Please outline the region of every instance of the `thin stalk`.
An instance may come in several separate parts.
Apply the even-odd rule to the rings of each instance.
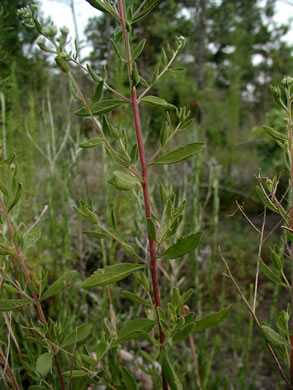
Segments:
[[[2,128],[3,146],[3,151],[2,156],[4,160],[6,157],[6,110],[5,97],[3,93],[1,91],[0,95],[1,105],[2,111],[1,109],[2,121]]]
[[[258,288],[259,276],[260,265],[262,248],[263,244],[264,235],[264,231],[266,220],[266,207],[264,210],[264,215],[261,233],[259,248],[258,252],[257,265],[255,281],[254,293],[253,306],[253,311],[255,314],[256,310],[256,305]]]
[[[293,144],[292,123],[291,98],[291,94],[289,88],[288,88],[286,93],[287,97],[287,105],[288,123],[287,127],[288,131],[288,135],[290,139],[290,185],[291,189],[290,198],[290,220],[289,225],[290,229],[293,229],[293,171]],[[292,335],[293,327],[293,314],[292,312],[290,323],[290,343],[291,347],[290,352],[290,383],[293,388],[293,333]],[[291,311],[293,307],[293,245],[291,244],[290,256],[291,258]]]
[[[151,218],[151,209],[149,191],[148,183],[147,166],[144,151],[140,119],[136,89],[131,79],[133,67],[132,66],[132,58],[128,36],[126,27],[125,8],[125,2],[122,0],[118,0],[120,19],[126,55],[128,63],[128,69],[132,108],[135,127],[141,167],[141,175],[143,179],[142,188],[144,197],[145,211],[146,219]],[[157,271],[156,250],[156,245],[150,234],[148,234],[150,261],[150,266],[154,296],[156,308],[161,306]],[[158,314],[157,312],[157,319],[160,336],[160,343],[163,345],[165,341],[165,335],[161,329]],[[162,373],[163,389],[168,390],[168,383],[163,371]]]
[[[262,327],[260,321],[247,300],[244,295],[237,282],[233,276],[229,266],[224,257],[221,251],[220,247],[218,247],[221,259],[223,262],[225,266],[228,273],[229,274],[225,276],[228,276],[232,282],[234,286],[238,292],[243,302],[246,306],[250,313],[253,318],[253,319],[257,326],[260,330],[262,333]],[[276,363],[281,375],[289,387],[292,388],[292,387],[289,380],[282,367],[272,347],[267,341],[268,340],[264,339]]]
[[[14,231],[4,203],[2,198],[0,195],[0,203],[4,216],[6,220],[11,239],[15,248],[20,265],[21,268],[30,289],[32,295],[39,315],[42,323],[45,326],[47,323],[41,304],[37,295],[32,288],[31,280],[26,267],[23,256],[16,240],[15,239]],[[54,356],[55,362],[60,383],[62,390],[65,390],[65,387],[61,369],[56,347],[52,345],[52,349]],[[47,336],[49,339],[49,334]]]
[[[13,390],[20,390],[20,388],[17,383],[16,379],[6,359],[6,358],[1,349],[0,350],[0,358],[2,361],[5,368],[4,371],[4,375],[6,370],[10,378],[10,382]]]

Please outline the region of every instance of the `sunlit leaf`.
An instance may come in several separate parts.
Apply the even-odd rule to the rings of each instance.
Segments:
[[[99,115],[101,115],[105,113],[110,112],[116,109],[122,105],[127,103],[126,101],[117,99],[112,99],[110,100],[105,100],[94,104],[90,107],[91,111],[94,116]],[[75,115],[80,116],[88,117],[90,114],[86,108],[82,106],[82,108],[75,112]]]
[[[226,308],[220,311],[207,316],[200,320],[196,321],[194,325],[194,329],[195,331],[199,331],[203,330],[217,326],[220,322],[224,320],[225,318],[229,313],[232,307],[232,305],[231,305]]]
[[[163,371],[166,377],[168,383],[171,389],[172,390],[183,390],[183,387],[177,375],[175,370],[171,364],[168,358],[168,356],[165,349],[164,348],[161,352],[161,362]]]
[[[156,321],[145,318],[139,318],[129,321],[120,329],[119,334],[119,340],[128,340],[135,339],[139,337],[140,336],[135,333],[138,331],[143,331],[147,332],[151,330],[154,326]]]
[[[78,342],[82,341],[89,336],[90,333],[93,325],[85,323],[76,329],[75,329],[66,336],[61,344],[62,349],[63,348],[67,346],[75,343],[75,341]]]
[[[186,237],[180,238],[176,243],[167,249],[164,253],[159,256],[161,257],[170,259],[174,259],[176,258],[184,255],[196,249],[199,245],[202,233],[203,232],[199,232]]]
[[[278,346],[283,345],[289,346],[289,343],[287,339],[282,336],[274,330],[268,326],[264,325],[261,328],[266,339],[270,344]]]
[[[137,184],[141,183],[141,180],[135,176],[129,174],[121,171],[114,171],[112,177],[109,181],[114,187],[120,190],[129,190],[133,189],[136,185]]]
[[[197,142],[193,143],[190,143],[176,149],[164,155],[153,161],[152,161],[150,165],[157,164],[171,164],[179,162],[189,158],[190,157],[200,152],[200,151],[204,144],[203,142]]]
[[[0,312],[5,312],[17,310],[17,309],[22,307],[30,303],[31,303],[31,301],[26,299],[1,299],[0,302]]]
[[[36,363],[36,371],[43,377],[44,377],[48,374],[52,367],[53,357],[54,356],[50,353],[45,353],[41,355],[40,355]]]
[[[146,103],[159,107],[164,108],[169,110],[170,109],[175,110],[176,108],[177,107],[169,103],[165,100],[156,96],[146,96],[142,98],[141,102]]]
[[[51,296],[56,294],[61,290],[69,286],[76,280],[78,276],[78,272],[74,270],[72,270],[65,273],[56,281],[48,288],[41,298],[40,301],[42,301],[50,297]]]
[[[80,144],[79,145],[80,148],[92,148],[97,146],[103,143],[104,142],[104,138],[100,137],[95,137],[91,139],[90,139],[87,141]]]
[[[121,280],[127,277],[134,272],[138,270],[146,267],[146,265],[127,263],[121,263],[123,264],[118,264],[110,266],[106,266],[105,268],[99,269],[97,271],[81,284],[81,288],[85,288],[97,286],[102,286],[110,284]]]

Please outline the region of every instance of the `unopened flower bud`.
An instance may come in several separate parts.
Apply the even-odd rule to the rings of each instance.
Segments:
[[[293,78],[289,76],[284,76],[284,78],[282,80],[282,84],[283,86],[288,88],[289,87],[291,86],[293,82]]]

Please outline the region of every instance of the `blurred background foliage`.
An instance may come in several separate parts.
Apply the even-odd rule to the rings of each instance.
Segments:
[[[175,65],[187,67],[185,72],[167,74],[152,92],[174,104],[189,107],[196,123],[184,133],[187,140],[205,140],[206,146],[204,154],[191,161],[166,169],[157,169],[151,179],[151,192],[154,203],[159,200],[158,183],[173,184],[179,199],[187,198],[188,204],[186,215],[188,231],[203,229],[204,235],[200,250],[174,268],[168,269],[169,279],[163,288],[163,297],[177,281],[196,290],[190,306],[199,315],[235,303],[231,318],[215,332],[211,330],[196,337],[200,373],[204,389],[269,389],[284,388],[271,369],[271,362],[264,352],[265,347],[258,335],[231,285],[223,276],[223,267],[218,259],[217,248],[219,244],[249,297],[254,277],[259,237],[240,213],[234,215],[237,199],[258,228],[262,223],[262,203],[258,200],[254,190],[259,166],[263,175],[282,174],[284,163],[278,147],[261,131],[261,124],[267,124],[276,128],[282,125],[283,115],[274,104],[269,91],[269,84],[278,85],[284,74],[292,76],[293,67],[292,44],[283,39],[288,30],[288,25],[276,25],[273,17],[278,3],[274,0],[161,0],[159,6],[140,24],[135,25],[135,40],[148,39],[138,63],[141,75],[148,81],[161,54],[161,47],[172,46],[176,36],[184,35],[188,43]],[[67,77],[51,67],[52,59],[37,49],[35,32],[24,29],[16,15],[17,9],[31,3],[25,0],[2,0],[0,7],[0,80],[1,114],[0,121],[4,156],[16,152],[20,176],[24,184],[24,196],[18,205],[15,220],[28,226],[37,220],[45,205],[50,206],[38,225],[43,234],[37,250],[31,250],[29,261],[32,273],[44,266],[49,268],[52,281],[66,269],[74,267],[87,276],[101,265],[124,260],[122,250],[117,245],[94,241],[84,236],[85,222],[74,213],[72,207],[81,199],[92,199],[103,221],[109,221],[114,206],[122,230],[127,237],[145,237],[144,219],[139,210],[132,207],[135,197],[115,192],[106,185],[114,165],[100,150],[80,151],[78,143],[95,135],[90,120],[76,118],[72,114],[76,105],[72,100]],[[115,21],[108,15],[97,14],[89,20],[85,30],[85,38],[91,49],[81,63],[90,63],[97,72],[106,65],[109,83],[124,93],[128,94],[126,69],[118,63],[109,44],[116,28]],[[147,155],[151,156],[159,143],[159,133],[165,116],[155,109],[146,108],[141,114]],[[264,321],[272,315],[268,302],[277,299],[280,291],[261,275],[259,309]],[[112,123],[125,128],[129,137],[135,137],[129,110],[123,109],[112,114]],[[72,315],[72,321],[92,315],[85,302],[89,298],[91,305],[98,303],[88,296],[78,310],[67,301],[66,315]],[[86,96],[92,96],[94,85],[77,68],[72,68]],[[118,321],[124,322],[126,303],[114,288],[113,299]],[[187,363],[185,388],[196,388],[193,365]],[[101,316],[108,316],[106,295],[99,300]],[[187,346],[178,351],[177,359],[183,362],[190,352]],[[278,222],[268,213],[268,233]],[[270,240],[279,240],[280,232],[276,229]],[[129,0],[128,3],[139,4],[138,0]],[[264,247],[264,259],[269,251]],[[73,291],[70,301],[75,299]]]

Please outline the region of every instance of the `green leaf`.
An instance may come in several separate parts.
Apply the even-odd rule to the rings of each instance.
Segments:
[[[6,187],[2,181],[0,179],[0,189],[5,196],[8,196],[8,191]]]
[[[66,336],[61,344],[61,348],[63,348],[69,345],[71,345],[75,343],[75,341],[78,342],[82,341],[89,336],[90,333],[93,325],[85,323],[76,329],[75,329]]]
[[[127,389],[128,390],[137,390],[136,380],[135,379],[132,373],[127,369],[123,367],[122,368],[122,377],[125,385]]]
[[[94,237],[100,239],[112,238],[113,237],[109,234],[102,232],[88,231],[84,231],[83,233],[89,236]]]
[[[161,98],[154,96],[146,96],[142,98],[141,102],[146,103],[159,107],[163,108],[168,109],[176,110],[176,106],[173,105],[169,103],[165,100]]]
[[[87,69],[92,78],[95,82],[99,82],[101,81],[101,77],[96,74],[89,64],[86,64]]]
[[[41,355],[40,355],[36,363],[36,371],[43,377],[44,377],[48,374],[52,367],[53,357],[54,356],[50,353],[45,353]]]
[[[126,263],[121,263],[123,264],[118,264],[110,266],[106,266],[104,269],[99,269],[92,275],[81,284],[81,288],[85,288],[97,286],[102,286],[117,282],[127,277],[134,272],[138,270],[146,267],[146,265]]]
[[[257,194],[262,201],[263,201],[264,205],[274,212],[277,213],[279,213],[277,208],[272,204],[270,203],[263,192],[263,190],[257,184],[256,189]]]
[[[131,320],[128,322],[120,329],[119,334],[119,341],[124,340],[128,340],[135,339],[139,337],[140,336],[135,333],[138,331],[143,331],[147,332],[151,330],[154,326],[156,321],[145,318],[136,318],[138,319]]]
[[[181,73],[186,71],[186,68],[184,67],[173,67],[175,68],[171,68],[167,69],[171,72],[176,73]]]
[[[11,209],[16,205],[20,198],[22,189],[22,185],[19,181],[18,184],[18,186],[15,194],[13,199],[8,208],[8,211],[9,213]]]
[[[203,142],[197,142],[193,143],[186,144],[182,147],[180,147],[164,155],[153,161],[152,161],[150,165],[157,164],[171,164],[179,162],[184,160],[200,152],[200,151],[204,144]]]
[[[122,56],[120,52],[118,47],[113,39],[110,40],[110,41],[113,49],[116,55],[121,61],[125,62],[125,60]]]
[[[29,300],[25,299],[1,299],[0,302],[0,312],[5,312],[17,310],[17,309],[22,307],[30,303],[33,303]]]
[[[48,288],[41,298],[40,301],[42,301],[50,297],[51,296],[56,294],[61,290],[69,286],[76,280],[78,276],[78,272],[74,270],[72,270],[67,272],[63,275]]]
[[[263,126],[263,129],[271,136],[275,139],[279,141],[285,142],[284,141],[290,142],[290,138],[286,135],[279,132],[268,126]]]
[[[166,377],[168,383],[171,389],[172,390],[183,390],[183,387],[177,375],[168,358],[168,356],[165,349],[164,348],[161,352],[161,359],[162,369]]]
[[[155,242],[156,240],[156,231],[154,223],[152,219],[151,218],[147,218],[147,222],[148,232],[151,237]]]
[[[197,248],[200,242],[202,232],[198,232],[187,237],[184,237],[180,239],[172,246],[167,249],[164,253],[159,256],[161,257],[170,259],[174,259],[176,258],[184,255],[190,252],[191,252]]]
[[[146,3],[146,5],[137,13],[135,12],[133,16],[132,22],[134,23],[139,20],[143,18],[145,16],[150,12],[151,12],[153,8],[154,8],[159,4],[160,0],[151,0]]]
[[[92,100],[92,104],[99,102],[101,98],[103,93],[104,81],[105,80],[101,80],[97,85],[94,96],[93,96]]]
[[[129,174],[121,171],[114,171],[112,177],[109,181],[114,187],[120,190],[129,190],[133,189],[136,185],[137,184],[141,183],[141,180],[135,176]]]
[[[261,328],[264,335],[267,341],[271,344],[275,346],[277,346],[284,345],[289,346],[289,343],[286,338],[285,338],[268,326],[263,325]]]
[[[37,385],[33,385],[29,387],[28,390],[48,390],[48,387]]]
[[[108,6],[101,0],[86,0],[87,2],[95,8],[103,12],[109,13],[110,14],[116,18],[117,18],[117,14],[114,12],[112,8]]]
[[[141,304],[146,306],[150,306],[150,303],[148,301],[141,297],[129,291],[125,290],[123,290],[122,293],[125,297],[136,303]]]
[[[282,280],[280,274],[277,275],[275,272],[273,272],[261,259],[260,263],[260,267],[262,271],[267,277],[267,278],[276,283],[279,285],[283,284],[282,283]]]
[[[24,244],[24,250],[26,250],[35,246],[37,242],[40,238],[41,236],[41,232],[39,231],[34,231],[36,232],[31,232],[25,237]]]
[[[84,370],[72,370],[72,377],[75,378],[83,377],[88,375],[88,372]],[[67,371],[62,374],[66,377],[69,377],[71,375],[71,371]]]
[[[105,100],[94,104],[90,107],[91,111],[94,116],[101,115],[105,113],[110,112],[116,109],[122,105],[128,103],[127,101],[116,99],[112,99],[108,100]],[[84,107],[75,112],[75,115],[80,116],[86,117],[90,116],[90,114],[87,109]]]
[[[185,340],[188,336],[194,329],[194,324],[192,323],[186,325],[179,330],[181,331],[176,332],[172,338],[172,342],[175,343],[181,342]]]
[[[143,39],[136,47],[133,52],[132,54],[132,58],[133,62],[136,58],[138,58],[142,51],[143,51],[146,41],[146,39]]]
[[[196,321],[194,325],[194,329],[195,331],[199,331],[214,327],[218,325],[221,321],[223,321],[230,311],[232,307],[232,305],[231,305],[226,308],[218,312],[212,314],[200,320]]]
[[[90,139],[87,141],[80,144],[79,145],[80,148],[92,148],[97,146],[103,143],[104,142],[104,138],[100,137],[95,137],[91,139]]]

